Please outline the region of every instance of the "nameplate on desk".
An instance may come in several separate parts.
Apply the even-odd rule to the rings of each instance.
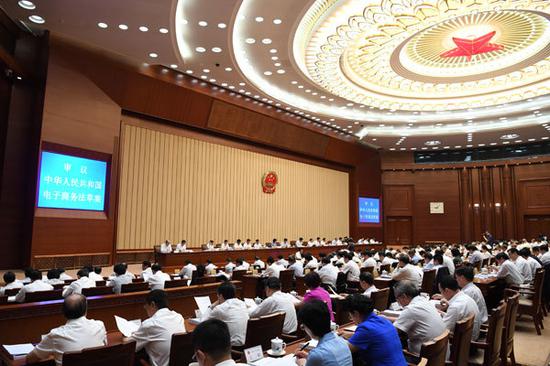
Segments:
[[[260,345],[258,346],[257,346],[245,349],[244,352],[246,360],[247,363],[251,363],[259,360],[263,358],[263,353],[262,346]]]

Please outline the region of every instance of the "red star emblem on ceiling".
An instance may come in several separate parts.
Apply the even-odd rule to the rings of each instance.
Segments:
[[[453,49],[446,51],[439,56],[445,58],[456,57],[467,57],[468,61],[471,60],[472,55],[476,55],[504,49],[503,45],[488,42],[496,35],[496,31],[494,31],[477,38],[471,39],[465,39],[461,38],[453,37],[453,41],[457,47]]]

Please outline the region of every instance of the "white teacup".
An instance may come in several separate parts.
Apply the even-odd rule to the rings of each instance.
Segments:
[[[289,293],[293,296],[297,296],[297,292],[296,291],[292,291]]]
[[[333,331],[333,332],[338,330],[339,326],[337,323],[333,322],[331,322],[330,328],[331,326],[331,331]]]
[[[273,354],[282,354],[286,348],[286,343],[282,340],[277,337],[276,338],[271,340],[271,350]]]
[[[260,305],[262,303],[262,299],[260,297],[256,297],[254,300],[257,305]]]

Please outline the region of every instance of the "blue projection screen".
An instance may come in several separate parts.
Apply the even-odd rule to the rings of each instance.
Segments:
[[[107,162],[43,151],[41,156],[40,179],[39,183],[38,202],[37,206],[41,208],[50,208],[83,210],[102,211],[105,209],[105,204],[107,169]]]
[[[359,197],[359,223],[371,223],[380,224],[380,200],[377,198],[371,198]]]

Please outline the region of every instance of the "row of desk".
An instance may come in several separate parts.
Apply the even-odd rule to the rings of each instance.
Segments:
[[[190,260],[194,264],[204,263],[208,260],[218,264],[225,263],[227,258],[231,258],[234,260],[241,257],[249,262],[253,261],[257,255],[264,261],[270,256],[274,258],[282,254],[286,259],[290,255],[294,255],[299,248],[295,247],[285,248],[275,247],[273,248],[253,249],[243,250],[205,251],[193,248],[193,252],[173,253],[161,253],[155,250],[155,261],[164,267],[175,267],[182,266],[186,260]],[[310,253],[317,257],[321,252],[326,254],[348,248],[343,245],[337,246],[333,244],[328,246],[314,247],[301,247],[304,253]],[[386,245],[380,244],[355,244],[355,251],[363,251],[367,249],[376,251],[384,249]]]

